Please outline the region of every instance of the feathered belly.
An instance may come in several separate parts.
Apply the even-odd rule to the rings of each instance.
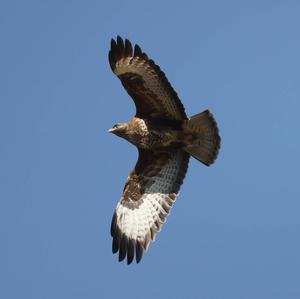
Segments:
[[[175,132],[150,131],[147,135],[142,138],[140,144],[138,145],[140,148],[147,149],[156,149],[163,148],[171,146],[178,144],[177,135]]]
[[[142,149],[158,149],[167,147],[174,146],[182,145],[182,138],[183,130],[162,124],[162,126],[157,120],[153,121],[135,118],[129,123],[131,128],[128,132],[127,139],[132,143],[138,147]]]

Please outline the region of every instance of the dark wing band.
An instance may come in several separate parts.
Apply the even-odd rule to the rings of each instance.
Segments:
[[[125,39],[125,43],[119,35],[116,42],[113,38],[111,41],[111,48],[109,54],[109,61],[111,68],[121,81],[124,87],[135,102],[136,110],[136,116],[141,118],[154,117],[161,117],[178,120],[187,119],[187,117],[183,106],[178,96],[167,79],[165,75],[155,63],[144,53],[138,45],[135,44],[134,51],[129,40]]]
[[[160,230],[166,219],[175,200],[188,168],[189,154],[181,150],[172,150],[168,152],[161,152],[157,153],[139,150],[139,158],[136,166],[130,175],[124,188],[123,196],[117,206],[112,221],[111,230],[111,234],[113,238],[113,253],[119,252],[119,261],[122,261],[127,255],[127,263],[130,264],[133,260],[135,254],[137,263],[142,259],[143,252],[147,250],[151,242],[155,240],[155,236]]]

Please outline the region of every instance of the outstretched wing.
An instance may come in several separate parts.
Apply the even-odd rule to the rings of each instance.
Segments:
[[[122,261],[127,256],[127,263],[130,264],[133,260],[135,254],[137,264],[141,259],[144,251],[148,249],[150,242],[154,240],[157,232],[159,232],[166,219],[175,200],[188,168],[189,154],[181,150],[171,150],[167,152],[156,152],[143,150],[139,149],[139,159],[134,169],[129,176],[124,188],[122,197],[115,210],[111,226],[111,234],[113,238],[112,252],[115,253],[119,251],[119,261]]]
[[[125,39],[125,43],[119,35],[116,42],[113,38],[111,41],[111,48],[109,54],[109,61],[111,68],[121,81],[124,87],[135,102],[136,110],[136,116],[141,118],[152,117],[161,117],[171,119],[181,120],[187,118],[184,108],[178,96],[167,79],[165,75],[155,63],[144,53],[138,45],[135,45],[134,50],[129,40]]]

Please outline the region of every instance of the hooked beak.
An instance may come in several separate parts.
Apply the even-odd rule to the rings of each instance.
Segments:
[[[109,128],[107,132],[112,133],[113,133],[115,129],[114,128],[110,128],[110,130]]]
[[[126,125],[128,124],[123,124],[119,123],[121,124],[117,124],[113,126],[113,127],[108,130],[109,133],[112,133],[119,136],[123,134],[122,133],[126,130]]]

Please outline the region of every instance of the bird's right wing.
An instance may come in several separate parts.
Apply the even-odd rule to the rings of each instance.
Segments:
[[[184,108],[178,96],[167,79],[165,75],[155,63],[144,53],[138,45],[135,45],[134,50],[129,40],[125,39],[125,43],[119,35],[116,42],[113,38],[111,41],[111,48],[109,52],[109,62],[112,70],[120,79],[124,87],[135,102],[136,110],[136,116],[142,118],[152,117],[176,120],[182,120],[187,118]]]
[[[139,159],[134,169],[129,176],[124,188],[122,197],[115,210],[111,226],[111,234],[113,238],[113,253],[119,252],[119,261],[122,261],[127,255],[127,264],[132,263],[135,254],[137,263],[141,260],[144,251],[146,251],[151,241],[154,241],[156,233],[160,230],[175,200],[188,168],[189,154],[181,150],[172,150],[161,152],[156,152],[143,150],[139,150]]]

